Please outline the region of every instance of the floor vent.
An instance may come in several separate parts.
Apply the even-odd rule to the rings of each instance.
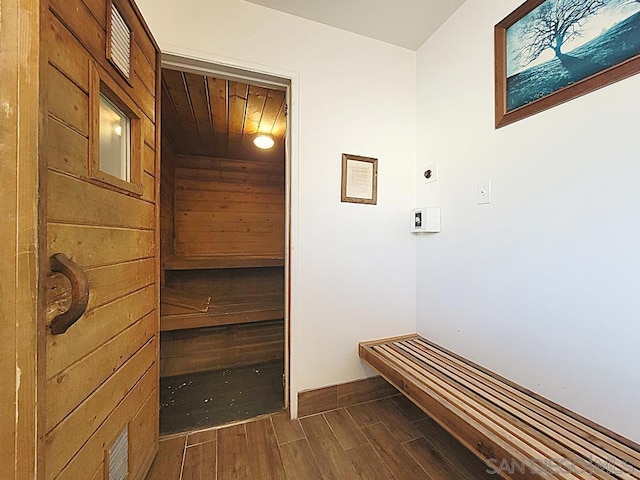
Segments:
[[[128,425],[113,443],[108,452],[108,463],[109,471],[108,480],[126,480],[128,475]]]

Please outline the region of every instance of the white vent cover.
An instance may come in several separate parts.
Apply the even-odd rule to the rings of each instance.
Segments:
[[[126,426],[110,448],[108,452],[108,463],[109,471],[108,480],[126,480],[128,475],[128,426]]]
[[[111,60],[128,79],[130,75],[131,41],[131,31],[113,2],[111,3],[111,20],[110,53]]]

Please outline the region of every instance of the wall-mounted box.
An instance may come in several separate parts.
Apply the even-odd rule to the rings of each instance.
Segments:
[[[441,209],[436,207],[423,207],[412,210],[411,227],[411,232],[420,233],[437,233],[441,231]]]

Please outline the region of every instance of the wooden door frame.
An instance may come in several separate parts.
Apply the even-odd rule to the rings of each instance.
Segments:
[[[292,418],[296,418],[298,405],[297,392],[298,379],[297,368],[298,355],[295,341],[297,332],[296,297],[291,294],[299,291],[298,258],[298,180],[299,176],[298,147],[298,105],[299,75],[294,72],[238,61],[230,62],[228,58],[204,58],[194,55],[192,51],[179,51],[174,47],[166,49],[161,46],[162,56],[162,67],[203,75],[212,75],[229,80],[235,80],[267,87],[281,87],[285,89],[288,108],[285,154],[285,317],[285,408],[289,409]]]
[[[0,204],[0,217],[3,223],[0,234],[0,370],[8,379],[0,394],[0,470],[6,479],[33,479],[37,476],[38,450],[37,355],[38,351],[39,271],[39,207],[38,203],[39,175],[39,137],[41,130],[40,101],[40,36],[41,0],[2,0],[2,15],[0,33],[0,113],[3,117],[0,126],[0,190],[2,197]]]

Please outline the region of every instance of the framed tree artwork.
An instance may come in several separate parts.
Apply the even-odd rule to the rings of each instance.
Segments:
[[[640,71],[640,0],[528,0],[495,26],[495,126],[498,128],[539,112],[632,75]]]

